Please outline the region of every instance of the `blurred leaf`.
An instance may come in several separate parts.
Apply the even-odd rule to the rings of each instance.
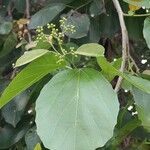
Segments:
[[[34,50],[26,51],[17,61],[15,65],[15,67],[18,67],[26,64],[40,57],[49,52],[48,50],[44,49],[36,49]]]
[[[0,99],[0,107],[2,107],[6,104],[13,98],[18,94],[26,89],[35,83],[49,73],[65,66],[65,62],[63,60],[59,65],[58,60],[59,62],[59,55],[58,57],[55,53],[51,52],[52,53],[48,53],[32,62],[19,73],[8,86],[3,93]]]
[[[104,52],[105,50],[103,46],[96,43],[88,43],[90,44],[85,44],[79,47],[75,53],[80,55],[89,56],[95,57],[104,56]]]
[[[0,34],[4,35],[5,34],[9,34],[12,29],[13,26],[11,22],[6,21],[2,21],[2,23],[0,20]],[[0,17],[0,19],[1,19],[1,18]]]
[[[129,4],[129,10],[131,11],[135,11],[140,9],[141,7]],[[139,2],[143,0],[130,0],[134,2]]]
[[[61,3],[68,4],[76,0],[48,0],[47,3]]]
[[[33,150],[34,148],[37,144],[38,143],[40,143],[41,142],[39,136],[38,136],[36,131],[36,127],[35,126],[29,130],[28,131],[25,136],[25,140],[27,147],[28,150]]]
[[[3,57],[8,54],[14,49],[17,44],[18,40],[17,39],[17,35],[15,33],[11,33],[7,38],[5,42],[1,51],[0,52],[0,58]]]
[[[69,31],[64,33],[71,38],[76,39],[84,37],[88,34],[89,29],[90,25],[90,20],[87,14],[81,14],[77,12],[73,11],[69,12],[67,15],[63,15],[67,20],[65,22],[65,26],[70,25],[71,25],[75,26],[75,30],[77,30],[73,33],[72,33]],[[62,30],[64,30],[63,27]]]
[[[149,37],[150,33],[150,18],[148,17],[147,17],[144,22],[143,34],[146,41],[148,47],[150,48],[150,35]]]
[[[145,128],[150,131],[150,110],[149,112],[150,104],[150,94],[148,94],[135,88],[134,87],[132,91],[133,93],[134,98],[136,105],[136,106],[138,113],[139,118],[142,122],[142,124],[144,127]]]
[[[150,8],[150,1],[148,0],[142,0],[135,2],[137,1],[131,0],[122,0],[124,1],[135,6],[142,7]]]
[[[56,4],[52,4],[42,9],[36,13],[31,17],[31,20],[29,26],[30,29],[34,29],[38,27],[39,26],[43,26],[52,21],[61,11],[65,9],[65,5],[61,3],[54,3]]]
[[[113,129],[116,123],[119,109],[119,105],[117,97],[109,83],[98,71],[91,69],[77,69],[73,70],[66,70],[59,73],[52,78],[42,90],[40,95],[36,103],[36,118],[37,130],[38,134],[46,147],[50,149],[61,150],[71,149],[80,150],[93,150],[99,146],[103,146],[106,142],[113,134]],[[45,124],[47,126],[45,129]]]
[[[19,12],[24,13],[26,6],[26,1],[24,0],[14,0],[14,6],[17,10]]]
[[[101,14],[107,11],[105,9],[105,5],[104,1],[100,0],[95,0],[91,3],[90,10],[90,15],[93,17]]]
[[[105,38],[114,36],[120,29],[120,25],[119,23],[118,16],[112,2],[110,1],[106,3],[105,2],[106,12],[108,13],[102,14],[100,15],[99,18],[100,25],[99,26],[101,33],[101,37],[105,37]]]

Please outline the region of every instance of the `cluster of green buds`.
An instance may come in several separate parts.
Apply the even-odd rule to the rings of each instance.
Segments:
[[[60,21],[60,27],[62,31],[60,31],[57,27],[56,29],[56,25],[52,23],[48,23],[46,27],[49,31],[49,34],[45,34],[44,31],[43,27],[37,27],[37,30],[36,30],[38,34],[37,35],[36,41],[37,43],[41,41],[41,40],[45,42],[48,42],[51,46],[57,53],[59,55],[59,59],[58,63],[62,63],[60,62],[64,60],[65,55],[70,54],[75,55],[74,51],[74,47],[70,47],[70,51],[68,52],[64,49],[62,45],[63,45],[64,37],[65,37],[65,33],[72,32],[70,33],[74,33],[75,31],[75,26],[71,25],[66,25],[66,23],[67,19],[63,17]],[[61,55],[57,50],[54,45],[55,45],[57,44],[60,49],[60,50],[62,53]]]
[[[67,24],[67,19],[65,17],[62,17],[61,21],[60,19],[60,26],[62,29],[64,33],[72,33],[76,32],[75,27],[74,25]]]

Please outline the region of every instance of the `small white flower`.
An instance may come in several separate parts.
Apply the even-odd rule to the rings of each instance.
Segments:
[[[141,62],[142,64],[146,64],[147,63],[147,59],[142,59]]]
[[[128,111],[131,111],[133,108],[132,104],[130,107],[129,105],[128,109],[127,107]]]
[[[134,112],[132,112],[132,116],[137,115],[139,113],[136,111]]]

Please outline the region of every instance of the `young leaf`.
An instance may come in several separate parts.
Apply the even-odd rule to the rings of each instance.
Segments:
[[[65,5],[61,3],[53,3],[55,4],[51,4],[51,5],[44,8],[39,11],[31,17],[31,20],[29,26],[30,29],[34,29],[38,26],[43,26],[52,21],[65,7]]]
[[[92,43],[88,44],[85,44],[79,47],[75,53],[80,55],[89,56],[95,57],[104,56],[104,50],[105,50],[103,46],[96,43]]]
[[[45,146],[49,149],[60,150],[69,150],[93,150],[99,147],[104,145],[112,136],[114,127],[117,121],[117,117],[119,109],[119,105],[117,97],[111,86],[107,80],[103,77],[101,73],[95,70],[91,69],[77,69],[73,70],[66,70],[59,73],[52,78],[47,85],[43,88],[39,97],[36,103],[36,116],[37,132]]]
[[[150,18],[148,17],[147,17],[144,22],[143,34],[146,41],[148,47],[150,48],[150,35],[149,37],[150,33]]]
[[[47,74],[49,73],[65,66],[65,62],[63,61],[60,63],[58,63],[59,59],[59,56],[52,52],[46,54],[32,62],[19,73],[12,81],[5,90],[0,99],[0,108],[4,106],[6,104],[13,98],[18,94],[26,89],[35,83],[42,78]]]
[[[35,49],[37,50],[26,51],[17,61],[15,67],[18,67],[26,64],[40,57],[49,52],[48,50],[42,49]]]

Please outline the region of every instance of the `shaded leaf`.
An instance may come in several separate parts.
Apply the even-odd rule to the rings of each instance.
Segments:
[[[33,150],[37,144],[38,143],[40,143],[39,135],[38,137],[36,130],[36,127],[35,126],[29,130],[28,131],[25,136],[25,140],[27,147],[28,150]]]
[[[103,1],[101,0],[95,0],[91,3],[90,10],[90,15],[93,17],[101,14],[105,12],[106,10],[105,9],[105,5]]]
[[[10,102],[4,107],[2,109],[2,115],[7,123],[11,124],[12,126],[16,127],[17,123],[21,120],[22,115],[24,114],[26,105],[27,105],[29,98],[29,92],[26,91],[22,93],[17,96]]]
[[[36,116],[37,132],[45,146],[50,149],[60,150],[93,150],[99,146],[103,146],[106,142],[113,134],[113,129],[117,121],[117,117],[119,109],[119,105],[117,97],[109,83],[98,71],[91,69],[82,69],[78,70],[76,69],[74,70],[69,70],[63,71],[54,76],[47,84],[42,90],[40,95],[36,103]]]
[[[8,54],[14,49],[17,44],[18,40],[17,41],[17,37],[15,33],[13,33],[9,35],[6,40],[1,51],[0,52],[0,58],[3,57]]]
[[[1,22],[0,20],[0,34],[4,35],[5,34],[9,34],[12,29],[12,23],[7,21],[3,21]],[[1,18],[0,17],[0,19],[1,19]]]
[[[136,106],[138,113],[139,119],[142,121],[142,125],[147,129],[150,131],[150,110],[149,112],[150,104],[150,94],[148,94],[135,88],[134,87],[132,91],[133,93],[134,98],[136,105]]]
[[[29,26],[30,29],[34,29],[38,27],[36,26],[43,26],[50,22],[63,10],[64,10],[65,6],[64,4],[60,3],[54,3],[56,4],[52,4],[42,9],[32,16],[31,19]]]
[[[22,138],[29,128],[29,124],[25,123],[23,124],[22,124],[16,128],[14,128],[10,125],[6,124],[4,127],[0,127],[0,149],[6,149],[11,148],[9,147],[16,143]]]

